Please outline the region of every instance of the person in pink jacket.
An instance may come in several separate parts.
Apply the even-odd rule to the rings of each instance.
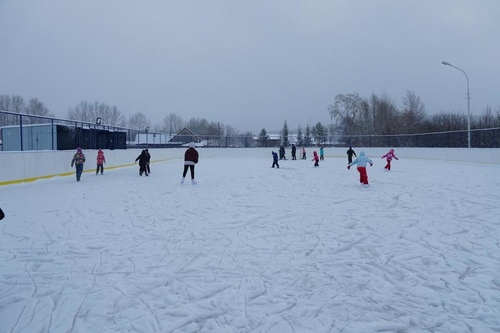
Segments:
[[[107,163],[106,162],[105,158],[104,153],[101,149],[99,149],[97,155],[97,165],[96,174],[97,176],[100,170],[101,175],[103,175],[103,164]]]
[[[389,152],[381,157],[382,159],[385,158],[386,158],[387,163],[385,167],[384,168],[385,170],[390,171],[391,169],[391,162],[393,158],[397,160],[399,160],[394,153],[394,149],[391,149]]]
[[[316,162],[314,164],[315,167],[319,166],[319,159],[318,155],[316,151],[313,151],[313,157],[312,161]]]

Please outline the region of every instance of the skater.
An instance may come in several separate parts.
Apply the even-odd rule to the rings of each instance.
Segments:
[[[357,157],[356,153],[355,152],[352,148],[353,147],[349,147],[348,151],[347,149],[348,163],[351,163],[352,161],[352,157],[353,155]]]
[[[145,151],[147,158],[146,165],[146,169],[149,175],[151,173],[150,166],[150,162],[151,156],[148,150],[149,149],[145,149]]]
[[[368,178],[366,170],[366,164],[369,163],[371,167],[373,164],[372,160],[365,156],[365,152],[361,151],[359,156],[355,160],[348,164],[347,169],[348,167],[349,170],[352,165],[357,164],[357,169],[360,175],[360,183],[363,185],[369,185],[368,182]]]
[[[285,149],[283,145],[281,145],[279,149],[279,159],[282,160],[282,159],[286,160],[285,151]]]
[[[97,176],[100,170],[101,175],[103,175],[103,164],[107,163],[106,162],[105,158],[104,153],[101,149],[99,149],[97,155],[97,165],[96,174]]]
[[[323,145],[320,149],[320,160],[323,161],[324,161],[324,149]]]
[[[272,150],[271,155],[273,155],[273,165],[271,166],[274,170],[274,167],[275,165],[278,170],[280,167],[280,165],[278,163],[278,155],[274,150],[273,152]]]
[[[181,180],[181,184],[183,184],[189,167],[190,170],[192,184],[195,185],[198,183],[195,180],[195,166],[198,162],[199,155],[195,148],[195,144],[194,142],[190,142],[189,144],[189,148],[186,150],[184,160],[184,166],[183,175]]]
[[[292,160],[296,160],[296,148],[295,144],[292,144],[291,150]]]
[[[319,159],[318,155],[316,151],[313,151],[313,157],[312,161],[316,162],[314,163],[314,167],[320,166],[319,165]]]
[[[302,158],[300,159],[305,160],[306,158],[306,150],[304,146],[301,148],[302,154]]]
[[[135,160],[135,162],[136,164],[138,160],[139,162],[139,174],[141,177],[144,172],[146,177],[147,175],[148,177],[147,167],[146,169],[147,162],[147,158],[146,151],[144,150],[143,149],[141,153]]]
[[[272,167],[273,169],[276,165],[277,168],[279,168],[278,159],[278,154],[276,152],[272,151],[273,162]]]
[[[391,162],[393,158],[397,160],[400,160],[395,156],[394,151],[394,149],[391,149],[389,152],[381,157],[382,159],[385,158],[386,158],[387,163],[385,167],[384,168],[385,170],[390,171],[391,169]]]
[[[0,220],[2,220],[5,216],[5,215],[2,209],[0,207]]]
[[[76,168],[76,177],[77,181],[80,181],[83,170],[83,167],[86,160],[81,148],[77,146],[77,151],[74,155],[71,162],[71,166],[72,168],[74,164]]]

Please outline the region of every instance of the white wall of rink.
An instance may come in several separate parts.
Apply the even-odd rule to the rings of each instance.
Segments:
[[[70,166],[72,157],[75,151],[30,151],[26,152],[0,152],[0,185],[33,180],[47,177],[72,175],[75,169]],[[494,164],[500,165],[500,149],[454,148],[402,148],[396,147],[395,154],[400,158],[426,159]],[[200,159],[222,157],[226,158],[253,157],[271,158],[271,152],[278,148],[198,148]],[[135,158],[140,154],[141,149],[128,149],[126,150],[105,150],[106,162],[105,169],[134,165]],[[185,148],[164,148],[158,149],[150,148],[149,151],[152,157],[152,162],[175,160],[182,161]],[[391,148],[368,148],[352,147],[356,152],[365,151],[366,155],[373,158],[379,158]],[[83,150],[87,160],[84,167],[85,171],[95,170],[97,150]],[[346,148],[333,148],[325,147],[325,158],[346,158]],[[320,148],[306,148],[308,158],[312,158],[312,152]],[[290,149],[286,148],[286,156],[290,157]],[[297,148],[297,156],[300,160],[300,150]]]

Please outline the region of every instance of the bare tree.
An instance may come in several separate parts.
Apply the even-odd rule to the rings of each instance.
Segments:
[[[205,135],[208,133],[208,129],[209,123],[206,119],[202,118],[203,119],[196,118],[192,118],[187,122],[186,127],[198,135]]]
[[[164,118],[164,122],[163,131],[170,134],[174,134],[179,132],[185,126],[185,122],[182,117],[174,113],[170,113]]]
[[[487,106],[485,111],[482,116],[478,119],[476,128],[489,128],[500,127],[500,107],[496,114],[494,114],[492,109],[491,106]]]
[[[407,91],[406,95],[403,99],[403,111],[401,115],[401,125],[400,132],[405,134],[416,133],[420,131],[426,117],[425,106],[421,101],[419,97],[412,91]]]
[[[18,113],[26,113],[26,104],[23,97],[16,95],[11,96],[7,95],[0,95],[0,110],[13,112]],[[13,115],[3,115],[0,119],[0,126],[11,125],[18,125],[20,122],[20,117]]]
[[[334,119],[339,122],[344,134],[359,134],[360,131],[359,124],[360,126],[359,117],[362,110],[363,100],[358,94],[340,94],[335,97],[335,101],[333,105],[328,105],[328,110],[332,119]]]
[[[73,120],[77,120],[85,122],[93,123],[98,119],[96,118],[101,118],[101,124],[106,125],[123,127],[126,125],[125,118],[121,113],[116,106],[111,106],[104,103],[100,103],[96,101],[92,103],[87,101],[81,101],[78,105],[68,110],[68,115],[69,119]]]
[[[380,97],[372,93],[371,101],[371,107],[374,113],[373,115],[374,123],[374,134],[383,135],[397,134],[399,130],[399,113],[396,106],[392,100],[388,96],[384,95]]]
[[[25,113],[27,114],[41,116],[49,117],[53,117],[54,116],[44,104],[44,103],[37,98],[32,98],[28,103],[27,108],[26,106]],[[35,124],[38,123],[45,123],[49,120],[41,118],[30,117],[28,118],[29,123]]]
[[[237,146],[244,143],[242,143],[240,138],[239,137],[240,133],[239,133],[238,129],[230,125],[226,125],[225,127],[226,145],[229,146]]]
[[[247,148],[250,147],[255,147],[255,142],[253,137],[253,133],[249,131],[245,131],[247,132],[243,133],[242,140],[241,139],[243,147]]]
[[[148,127],[150,127],[150,121],[143,113],[139,112],[129,117],[129,119],[128,123],[130,128],[141,130],[145,130]]]

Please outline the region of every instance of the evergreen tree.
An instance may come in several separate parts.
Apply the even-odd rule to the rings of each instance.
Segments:
[[[304,138],[304,146],[306,146],[308,147],[312,145],[311,130],[309,124],[306,126],[306,130]]]
[[[304,145],[304,139],[302,131],[300,126],[298,127],[297,136],[297,141],[296,145],[300,147]]]
[[[259,136],[259,146],[262,147],[267,147],[268,142],[269,138],[265,129],[263,128],[260,133]]]
[[[282,131],[282,144],[284,147],[288,147],[290,145],[289,138],[288,139],[289,132],[287,124],[287,122],[285,119],[284,124]]]
[[[321,144],[325,142],[328,134],[327,128],[322,125],[321,122],[318,122],[312,129],[312,134],[317,144]]]

